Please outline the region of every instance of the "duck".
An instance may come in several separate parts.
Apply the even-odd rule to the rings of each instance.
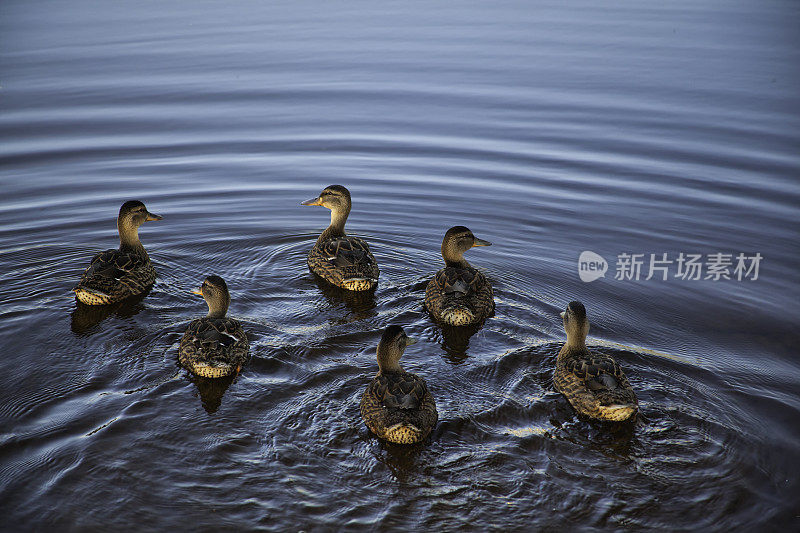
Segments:
[[[116,303],[145,292],[155,283],[156,273],[148,255],[138,236],[139,227],[145,222],[162,220],[162,216],[150,213],[142,201],[133,200],[125,202],[121,207],[117,219],[117,225],[120,241],[120,248],[107,250],[96,254],[82,275],[80,282],[72,289],[78,301],[88,305],[106,305]]]
[[[463,257],[464,252],[474,247],[491,246],[490,242],[478,238],[465,226],[454,226],[447,230],[442,242],[441,252],[446,266],[437,272],[434,278],[427,284],[425,296],[425,306],[436,321],[453,326],[463,326],[480,324],[494,312],[493,288],[485,275],[470,265]]]
[[[589,328],[585,306],[580,301],[571,301],[561,315],[567,336],[567,340],[557,355],[553,381],[556,389],[563,394],[578,413],[592,419],[605,421],[620,422],[631,418],[638,412],[638,404],[636,396],[625,374],[617,362],[608,355],[590,352],[585,343]]]
[[[247,336],[239,321],[225,316],[231,300],[227,285],[221,277],[212,274],[205,278],[200,287],[192,291],[193,294],[202,295],[210,309],[207,316],[193,320],[189,325],[180,342],[179,353],[179,363],[195,375],[208,378],[217,378],[239,374],[243,364],[249,359],[249,345]]]
[[[379,267],[365,239],[345,235],[345,223],[352,207],[350,191],[342,185],[330,185],[321,192],[318,197],[302,202],[303,206],[322,206],[331,210],[331,223],[321,234],[308,254],[307,261],[309,269],[314,273],[335,286],[352,291],[367,291],[376,287],[379,275]]]
[[[378,373],[371,381],[363,394],[360,404],[362,419],[369,430],[380,438],[393,443],[402,444],[411,444],[420,442],[428,436],[439,420],[435,401],[424,379],[415,374],[406,371],[400,366],[399,361],[407,346],[415,343],[414,339],[408,337],[402,327],[397,325],[390,325],[384,331],[377,348]]]

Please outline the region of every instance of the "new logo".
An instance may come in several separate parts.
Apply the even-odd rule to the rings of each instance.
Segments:
[[[608,264],[603,257],[591,251],[584,251],[579,255],[578,266],[578,272],[580,279],[584,282],[591,282],[599,278],[603,277],[608,269]]]

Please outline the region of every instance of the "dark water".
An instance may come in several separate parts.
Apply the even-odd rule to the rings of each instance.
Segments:
[[[630,528],[745,530],[800,525],[800,365],[797,358],[798,251],[800,203],[800,8],[796,2],[520,2],[516,3],[384,2],[5,2],[0,5],[0,333],[4,342],[0,362],[0,525],[4,530],[93,529],[148,530],[402,528],[441,530]],[[563,335],[558,314],[572,298],[586,303],[592,323],[590,343],[620,359],[640,398],[642,416],[634,427],[617,429],[580,421],[550,380]],[[381,329],[396,322],[422,341],[406,352],[405,367],[427,377],[442,419],[428,443],[413,447],[387,446],[368,434],[357,411],[360,394],[376,368],[374,351]],[[165,219],[140,230],[160,277],[147,298],[98,315],[77,309],[69,291],[94,252],[117,245],[114,218],[122,201],[138,197]],[[495,245],[467,253],[495,286],[497,314],[473,337],[444,334],[422,310],[424,284],[441,265],[439,247],[444,230],[458,223]],[[374,297],[352,298],[318,285],[305,268],[305,253],[328,220],[327,210],[297,205],[332,182],[347,185],[355,198],[348,231],[369,239],[383,271]],[[176,344],[189,320],[205,313],[205,305],[188,291],[210,273],[222,275],[232,289],[231,314],[246,323],[253,359],[234,382],[198,382],[176,366]],[[758,279],[690,279],[646,277],[650,253],[676,260],[680,253],[762,255]],[[606,277],[587,284],[578,279],[577,256],[589,249],[609,262]],[[640,281],[614,278],[622,253],[646,254]]]

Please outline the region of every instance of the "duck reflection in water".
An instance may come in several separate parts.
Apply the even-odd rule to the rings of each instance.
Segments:
[[[441,325],[442,340],[441,345],[446,354],[448,361],[453,364],[462,364],[468,357],[467,349],[468,350],[471,337],[481,329],[481,324],[466,326],[455,326]]]
[[[390,470],[393,477],[400,482],[404,482],[408,481],[420,472],[420,457],[423,451],[427,448],[426,443],[406,444],[399,444],[393,443],[380,439],[376,439],[379,443],[373,452],[375,459],[386,466]]]
[[[555,428],[549,436],[558,440],[563,440],[585,448],[595,449],[605,455],[620,458],[629,458],[633,448],[637,443],[636,428],[645,422],[639,416],[623,422],[600,421],[579,415],[575,417],[563,413],[569,417],[561,420],[554,417],[549,420]]]
[[[219,378],[209,378],[197,376],[190,373],[187,375],[188,379],[196,385],[202,406],[209,415],[213,414],[218,410],[221,405],[223,396],[229,387],[233,382],[236,376],[232,375]]]
[[[76,300],[76,307],[71,315],[71,330],[78,335],[90,335],[94,327],[113,314],[123,319],[128,319],[134,316],[144,309],[142,302],[149,293],[150,287],[144,292],[128,298],[122,302],[106,305],[88,305]],[[69,296],[73,296],[72,291]]]
[[[329,283],[318,275],[313,275],[315,283],[329,305],[333,307],[345,306],[349,312],[349,316],[342,321],[347,323],[364,319],[376,316],[375,290],[361,291],[352,291],[343,289],[335,286]]]

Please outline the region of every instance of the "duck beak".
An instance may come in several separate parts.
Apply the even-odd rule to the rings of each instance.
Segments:
[[[418,342],[417,339],[411,337],[407,337],[406,340],[406,346],[409,346],[414,344]]]
[[[147,215],[146,221],[157,221],[162,220],[163,217],[159,215],[148,212]]]
[[[566,312],[562,312],[561,311],[560,315],[563,319],[565,316]]]
[[[192,290],[191,293],[193,294],[202,296],[203,295],[202,291],[202,287],[198,287],[198,288]]]
[[[301,202],[300,206],[301,205],[308,206],[320,206],[322,205],[322,201],[320,197],[316,197],[316,198],[311,199]]]
[[[488,241],[476,238],[475,237],[473,247],[490,246],[492,245],[492,243]]]

